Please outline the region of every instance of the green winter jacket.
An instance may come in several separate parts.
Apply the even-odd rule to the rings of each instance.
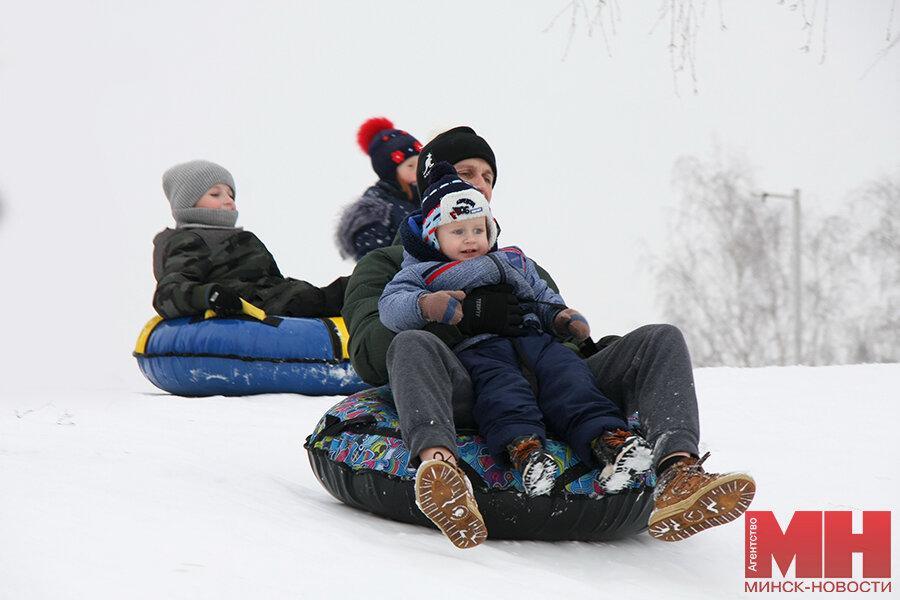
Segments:
[[[231,288],[247,301],[272,314],[285,315],[293,312],[289,306],[299,298],[303,298],[307,304],[321,301],[322,292],[316,287],[304,281],[283,277],[273,257],[262,242],[253,233],[237,228],[186,228],[170,229],[158,233],[154,240],[154,273],[158,283],[152,304],[161,317],[170,318],[202,314],[208,307],[207,300],[210,286],[217,284]],[[317,307],[311,312],[322,312],[322,307]],[[330,313],[338,315],[339,306]]]
[[[371,251],[358,261],[347,285],[342,313],[349,332],[349,354],[354,369],[361,379],[373,386],[385,385],[388,381],[386,358],[387,349],[395,334],[381,323],[378,311],[378,303],[384,288],[400,269],[403,257],[403,246],[397,244]],[[425,330],[435,334],[450,347],[457,345],[465,337],[456,326],[431,322],[426,325]],[[558,294],[558,288],[548,273],[540,265],[535,265],[540,276]]]

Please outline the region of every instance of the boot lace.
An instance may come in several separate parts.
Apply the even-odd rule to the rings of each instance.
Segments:
[[[434,460],[438,460],[446,463],[460,471],[459,465],[449,459],[454,458],[452,455],[449,457],[445,456],[443,452],[439,451],[435,451],[433,457]]]
[[[614,431],[603,436],[603,441],[608,445],[612,447],[618,447],[625,443],[634,434],[620,429]]]
[[[702,465],[710,455],[710,452],[706,452],[702,457],[696,460],[696,462],[688,463],[686,460],[681,463],[686,465],[686,470],[694,472],[704,472]]]
[[[710,452],[706,452],[700,459],[689,459],[683,460],[676,464],[675,467],[680,467],[680,469],[672,469],[673,473],[670,480],[679,479],[686,481],[693,476],[706,473],[702,466],[702,465],[710,455]]]
[[[521,443],[517,446],[509,450],[510,456],[513,462],[516,467],[524,463],[525,459],[533,452],[541,448],[541,441],[529,439]]]

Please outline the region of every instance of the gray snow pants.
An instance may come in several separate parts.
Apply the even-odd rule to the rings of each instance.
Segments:
[[[637,411],[645,439],[654,447],[655,463],[675,451],[698,455],[699,419],[690,355],[679,328],[663,324],[643,326],[625,335],[586,360],[603,393],[629,416]],[[474,399],[471,381],[467,372],[453,352],[437,336],[422,330],[409,330],[397,334],[390,345],[387,354],[387,366],[395,405],[399,416],[403,438],[410,449],[412,463],[417,465],[419,452],[430,447],[446,447],[456,455],[456,428],[475,428],[472,412]]]

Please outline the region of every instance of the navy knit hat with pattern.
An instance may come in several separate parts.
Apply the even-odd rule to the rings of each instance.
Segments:
[[[425,145],[421,151],[421,156],[417,166],[417,185],[421,195],[424,196],[424,189],[428,182],[431,167],[439,162],[446,161],[452,165],[463,160],[473,158],[480,158],[486,161],[494,172],[494,186],[497,176],[497,167],[494,154],[489,144],[470,127],[466,126],[459,126],[439,134]]]
[[[478,189],[461,179],[452,165],[442,161],[433,166],[430,172],[429,183],[424,192],[422,203],[423,224],[422,229],[422,239],[439,251],[440,247],[437,237],[437,228],[442,225],[464,220],[485,217],[486,221],[489,248],[494,246],[498,232],[488,202]]]
[[[394,128],[393,123],[385,118],[380,117],[367,120],[360,128],[357,134],[357,140],[362,150],[370,156],[373,168],[380,179],[397,182],[397,167],[406,160],[419,154],[422,147],[421,143],[408,132]]]

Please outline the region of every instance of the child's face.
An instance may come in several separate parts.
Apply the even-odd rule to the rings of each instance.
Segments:
[[[407,159],[396,168],[397,181],[404,182],[408,185],[416,185],[416,170],[418,159],[418,155],[416,155]]]
[[[224,184],[214,184],[197,202],[194,207],[228,210],[236,210],[234,198],[234,193],[230,187]]]
[[[436,231],[437,240],[443,253],[452,260],[466,260],[482,256],[488,253],[490,249],[488,245],[488,234],[486,226],[486,217],[469,219],[439,226]]]

